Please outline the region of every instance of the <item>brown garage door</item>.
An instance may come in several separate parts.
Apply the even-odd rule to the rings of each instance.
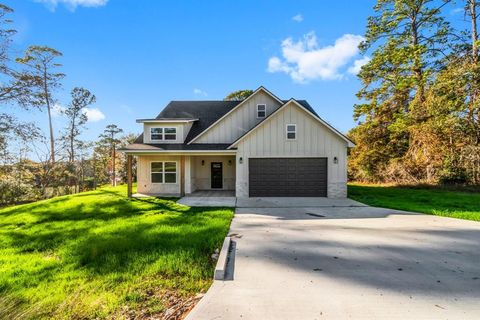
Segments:
[[[327,158],[249,158],[249,193],[250,197],[327,197]]]

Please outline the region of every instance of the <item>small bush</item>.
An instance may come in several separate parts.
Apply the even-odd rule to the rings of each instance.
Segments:
[[[35,200],[36,198],[34,190],[32,186],[16,180],[11,177],[3,177],[0,181],[0,204],[3,205],[14,204],[29,201]]]

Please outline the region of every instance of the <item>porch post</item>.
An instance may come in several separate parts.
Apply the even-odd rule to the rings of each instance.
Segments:
[[[180,157],[180,195],[181,197],[185,196],[185,157],[186,156],[182,155]]]
[[[132,196],[132,158],[133,156],[129,154],[127,156],[127,192],[128,198],[131,198]]]

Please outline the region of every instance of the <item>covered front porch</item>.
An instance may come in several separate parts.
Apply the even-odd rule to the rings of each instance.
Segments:
[[[137,193],[135,196],[169,196],[182,197],[186,196],[191,197],[212,197],[235,198],[236,176],[236,157],[234,152],[230,152],[218,153],[172,154],[152,154],[146,153],[142,154],[128,155],[127,168],[128,166],[128,196],[132,197],[132,172],[131,168],[134,155],[137,160]]]

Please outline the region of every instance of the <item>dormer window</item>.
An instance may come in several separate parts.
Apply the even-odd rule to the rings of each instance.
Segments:
[[[266,105],[264,104],[257,104],[257,118],[265,118],[266,116]]]
[[[153,141],[177,140],[176,135],[177,131],[176,128],[168,127],[153,127],[155,128],[150,128],[150,139]]]

